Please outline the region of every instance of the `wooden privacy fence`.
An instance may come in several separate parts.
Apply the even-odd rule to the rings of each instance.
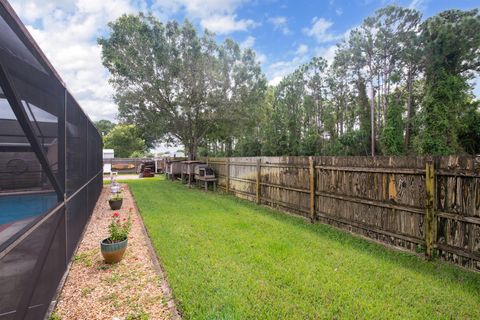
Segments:
[[[206,161],[216,170],[219,180],[219,187],[240,197],[291,212],[319,222],[326,223],[387,244],[418,252],[423,250],[429,259],[438,254],[440,258],[480,272],[480,158],[459,156],[429,158],[425,157],[263,157],[211,158]]]
[[[112,171],[116,171],[120,173],[136,173],[136,171],[139,165],[144,161],[153,161],[153,159],[149,158],[113,158],[111,159],[103,159],[103,163],[110,163],[112,166]]]

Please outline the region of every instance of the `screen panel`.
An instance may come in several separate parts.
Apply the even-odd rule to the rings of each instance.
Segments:
[[[66,117],[67,121],[66,126],[66,145],[66,179],[67,183],[66,190],[67,195],[71,195],[76,190],[82,186],[89,180],[87,176],[87,161],[88,157],[87,140],[87,126],[88,122],[87,118],[81,109],[78,104],[70,94],[67,95]]]

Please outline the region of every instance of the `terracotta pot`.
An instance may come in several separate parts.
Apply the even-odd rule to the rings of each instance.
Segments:
[[[109,239],[108,238],[101,241],[101,252],[104,258],[106,263],[111,264],[119,262],[122,259],[126,249],[128,242],[128,238],[122,241],[114,243],[109,243]]]
[[[116,200],[110,199],[109,200],[109,204],[111,209],[114,210],[119,210],[121,208],[123,201],[123,199]]]

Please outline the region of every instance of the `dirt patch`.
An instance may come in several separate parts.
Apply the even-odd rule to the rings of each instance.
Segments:
[[[113,265],[105,264],[100,251],[100,241],[108,236],[107,227],[114,211],[109,208],[107,200],[109,188],[104,188],[74,259],[58,302],[55,313],[63,319],[174,319],[179,318],[169,292],[168,286],[158,265],[158,261],[153,257],[150,244],[131,194],[127,187],[123,185],[124,191],[124,199],[122,209],[116,211],[122,216],[126,216],[131,209],[133,221],[132,229],[129,237],[127,250],[123,259],[120,263]]]

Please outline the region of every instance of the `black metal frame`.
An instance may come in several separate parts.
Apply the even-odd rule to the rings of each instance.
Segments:
[[[102,137],[66,88],[63,82],[27,31],[6,0],[0,0],[0,18],[6,23],[41,66],[42,71],[36,70],[14,55],[2,49],[0,42],[0,85],[4,96],[11,108],[24,135],[19,137],[28,141],[29,146],[15,146],[14,151],[33,153],[57,198],[57,204],[51,209],[43,213],[6,241],[0,244],[0,319],[40,319],[44,317],[87,223],[102,189],[103,180],[102,155]],[[46,96],[45,101],[54,101],[54,105],[45,106],[56,111],[56,143],[58,148],[55,163],[51,163],[42,144],[43,136],[39,138],[40,127],[26,99],[31,95],[38,99],[38,92],[50,84],[54,86],[47,92],[41,92],[40,96]],[[11,152],[11,146],[0,146],[0,152]],[[28,91],[36,82],[41,84],[35,87],[33,93]],[[14,194],[31,193],[13,191]],[[29,115],[22,102],[27,104]],[[31,70],[32,74],[23,75]],[[55,173],[53,165],[58,168]]]
[[[43,170],[47,175],[55,190],[59,201],[63,201],[64,197],[63,191],[60,187],[59,183],[55,177],[49,165],[44,151],[35,135],[32,127],[24,108],[22,106],[21,101],[15,91],[13,84],[0,61],[0,83],[8,102],[9,102],[16,117],[26,135],[29,142],[41,165]]]

